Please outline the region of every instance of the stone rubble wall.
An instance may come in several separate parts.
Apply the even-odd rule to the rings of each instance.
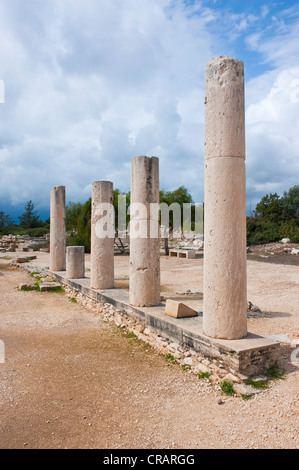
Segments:
[[[49,235],[46,235],[42,237],[31,237],[27,235],[13,235],[3,235],[0,241],[0,252],[9,252],[22,251],[26,252],[31,251],[48,251]]]

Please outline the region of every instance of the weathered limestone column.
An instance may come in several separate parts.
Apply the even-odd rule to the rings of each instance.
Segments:
[[[132,159],[131,164],[131,190],[130,213],[130,284],[129,301],[132,306],[153,306],[160,304],[160,262],[159,239],[159,228],[158,223],[159,213],[158,209],[159,203],[159,159],[155,157],[137,156]]]
[[[66,245],[65,222],[65,186],[58,185],[51,190],[50,197],[50,271],[65,271],[66,267]]]
[[[77,279],[85,277],[85,246],[68,246],[66,254],[66,275],[67,279]]]
[[[92,183],[92,202],[91,225],[91,287],[97,289],[108,289],[114,287],[114,221],[113,198],[113,183],[109,181],[96,181]]]
[[[205,129],[205,195],[204,218],[204,286],[203,309],[203,333],[214,338],[237,339],[247,336],[247,285],[246,262],[246,205],[245,182],[245,130],[244,107],[244,71],[243,62],[226,56],[220,56],[209,61],[206,66]]]

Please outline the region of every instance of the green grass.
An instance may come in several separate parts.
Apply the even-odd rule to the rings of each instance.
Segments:
[[[31,272],[30,276],[33,277],[39,281],[42,277],[39,272]]]
[[[212,374],[208,372],[201,372],[197,374],[197,375],[199,379],[203,379],[204,378],[209,379],[209,378]]]
[[[265,373],[266,375],[270,380],[277,379],[285,380],[287,378],[283,375],[285,374],[285,369],[280,369],[277,364],[278,363],[275,363],[267,369],[266,369]]]
[[[188,371],[192,368],[191,367],[190,365],[182,364],[181,366],[184,371]]]
[[[244,401],[248,401],[248,400],[252,399],[252,396],[251,396],[244,394],[239,395],[241,396],[241,397]]]
[[[173,364],[178,364],[178,363],[172,354],[168,353],[165,356],[166,359],[170,364],[175,365]]]
[[[65,291],[63,287],[61,286],[56,287],[54,288],[49,290],[48,292],[60,293],[64,293]]]
[[[77,299],[73,297],[73,298],[68,299],[70,300],[70,302],[77,303]]]
[[[270,388],[269,387],[269,380],[264,380],[254,381],[254,380],[250,378],[245,381],[246,386],[247,385],[251,385],[253,388],[261,390]]]
[[[133,331],[132,331],[128,333],[127,332],[127,337],[130,338],[138,339],[137,338],[137,337]]]
[[[220,384],[219,384],[223,394],[231,396],[234,396],[235,394],[234,390],[233,389],[233,383],[227,380],[223,380],[225,381],[220,382]]]

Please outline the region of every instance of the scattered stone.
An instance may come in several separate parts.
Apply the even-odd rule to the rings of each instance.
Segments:
[[[184,304],[174,300],[168,299],[166,300],[165,313],[168,315],[177,318],[193,317],[198,315],[197,311],[196,311]]]
[[[259,307],[251,303],[253,302],[249,301],[247,303],[247,312],[252,313],[250,312],[257,313],[261,313],[261,311]]]
[[[193,365],[193,361],[191,357],[185,357],[182,362],[184,363],[182,364],[189,365],[191,365],[189,366]]]
[[[209,381],[213,384],[215,384],[219,383],[221,379],[216,375],[214,374],[209,377]]]
[[[142,333],[144,332],[144,328],[143,326],[138,324],[138,325],[135,326],[135,330],[137,330],[137,332]]]
[[[208,359],[204,359],[200,362],[202,362],[202,364],[204,364],[208,366],[210,365],[210,361]]]
[[[186,351],[185,353],[184,351],[184,356],[186,357],[190,357],[191,356],[191,352],[190,351]]]
[[[275,335],[269,335],[265,336],[265,337],[274,341],[276,341],[280,343],[287,343],[287,344],[291,343],[291,341],[288,335],[284,334],[277,334]]]
[[[291,254],[294,255],[298,255],[299,253],[299,249],[293,248],[291,250]]]
[[[233,389],[236,394],[241,396],[242,395],[249,397],[256,395],[259,391],[260,390],[256,389],[250,385],[242,384],[243,383],[239,384],[237,383],[233,385]]]
[[[237,374],[241,381],[245,381],[248,380],[249,377],[246,375],[239,373],[235,373],[235,371],[232,372],[234,375]]]
[[[226,380],[230,382],[239,383],[241,383],[241,381],[239,377],[230,373],[229,373],[224,376],[224,380]]]
[[[19,289],[22,290],[36,290],[36,286],[32,284],[28,283],[22,283],[19,285]]]
[[[269,378],[263,375],[259,376],[251,377],[251,380],[254,382],[258,382],[265,381],[269,380],[267,379]]]
[[[47,282],[45,283],[41,283],[39,284],[40,290],[41,292],[48,291],[49,291],[56,288],[60,287],[60,285],[59,283],[51,282]]]
[[[202,363],[198,363],[200,364],[197,364],[196,369],[197,373],[200,372],[205,373],[209,373],[211,372],[209,367],[206,365]]]

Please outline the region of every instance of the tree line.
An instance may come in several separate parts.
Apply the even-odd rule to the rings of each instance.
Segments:
[[[36,204],[30,200],[25,203],[24,207],[24,211],[22,215],[18,217],[19,221],[18,223],[14,221],[11,217],[2,210],[0,210],[0,236],[11,234],[16,235],[28,235],[34,237],[40,237],[49,233],[50,227],[50,219],[45,220],[47,221],[42,221],[36,209]]]
[[[289,238],[292,243],[299,243],[299,184],[292,187],[280,197],[277,193],[265,194],[257,205],[252,215],[247,218],[247,245],[263,244],[278,241],[284,238]]]
[[[299,243],[299,185],[295,185],[280,197],[277,193],[264,195],[251,215],[247,217],[247,245],[263,244],[278,241],[282,238],[289,238],[292,243]],[[91,197],[84,203],[69,202],[66,207],[66,221],[67,245],[84,245],[87,252],[90,251],[91,217]],[[23,213],[19,218],[19,223],[13,222],[11,217],[2,210],[0,212],[0,236],[7,234],[27,234],[31,236],[42,236],[49,232],[50,220],[41,221],[35,205],[31,200],[25,204]],[[174,203],[178,203],[182,208],[184,204],[191,204],[191,214],[193,220],[195,206],[191,195],[187,188],[182,186],[173,191],[160,190],[160,203],[165,203],[169,206]],[[118,204],[121,193],[125,196],[126,212],[128,214],[128,208],[130,204],[130,192],[122,193],[117,189],[114,190],[115,225],[118,229]],[[170,211],[170,229],[173,223],[172,215]],[[129,214],[127,216],[127,224],[129,221]]]
[[[91,197],[84,204],[69,202],[66,208],[66,230],[68,234],[68,245],[84,245],[87,252],[90,252],[91,224]],[[174,203],[179,204],[181,208],[186,203],[191,204],[191,217],[195,206],[191,195],[187,188],[182,186],[173,191],[169,191],[161,190],[159,194],[160,203],[165,203],[169,206]],[[130,205],[130,191],[126,193],[122,193],[116,188],[113,195],[113,204],[115,211],[115,229],[118,230],[118,211],[119,197],[121,194],[125,196],[126,214],[126,224],[128,225],[130,217],[128,213],[128,209]],[[169,220],[169,224],[171,228],[173,224],[173,215],[170,211]]]

